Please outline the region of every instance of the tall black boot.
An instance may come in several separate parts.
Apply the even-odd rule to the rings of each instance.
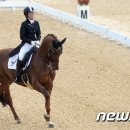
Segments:
[[[18,58],[16,69],[16,77],[14,82],[17,83],[19,83],[21,79],[21,71],[23,63],[23,61],[20,61]]]

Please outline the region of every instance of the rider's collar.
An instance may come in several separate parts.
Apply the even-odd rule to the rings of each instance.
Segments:
[[[32,25],[34,22],[34,20],[32,20],[28,19]]]

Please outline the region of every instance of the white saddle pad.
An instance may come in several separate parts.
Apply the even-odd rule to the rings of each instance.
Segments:
[[[8,69],[11,69],[16,70],[16,67],[18,58],[18,54],[14,55],[14,56],[9,58],[8,63]],[[23,69],[24,70],[29,66],[31,61],[32,57],[33,54],[32,54],[29,59],[29,61],[28,61]]]

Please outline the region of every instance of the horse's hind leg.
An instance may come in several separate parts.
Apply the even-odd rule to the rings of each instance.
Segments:
[[[1,92],[3,93],[0,95],[0,102],[2,103],[3,107],[6,107],[7,103],[6,99],[5,92]]]
[[[21,123],[20,119],[17,114],[14,108],[12,100],[10,93],[9,87],[8,90],[6,92],[6,96],[8,104],[9,105],[14,116],[14,118],[17,122],[19,125]]]

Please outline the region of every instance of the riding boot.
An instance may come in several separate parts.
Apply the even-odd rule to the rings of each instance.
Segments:
[[[19,58],[17,62],[16,73],[16,77],[14,82],[17,83],[19,83],[21,79],[21,72],[23,61],[20,61]]]

